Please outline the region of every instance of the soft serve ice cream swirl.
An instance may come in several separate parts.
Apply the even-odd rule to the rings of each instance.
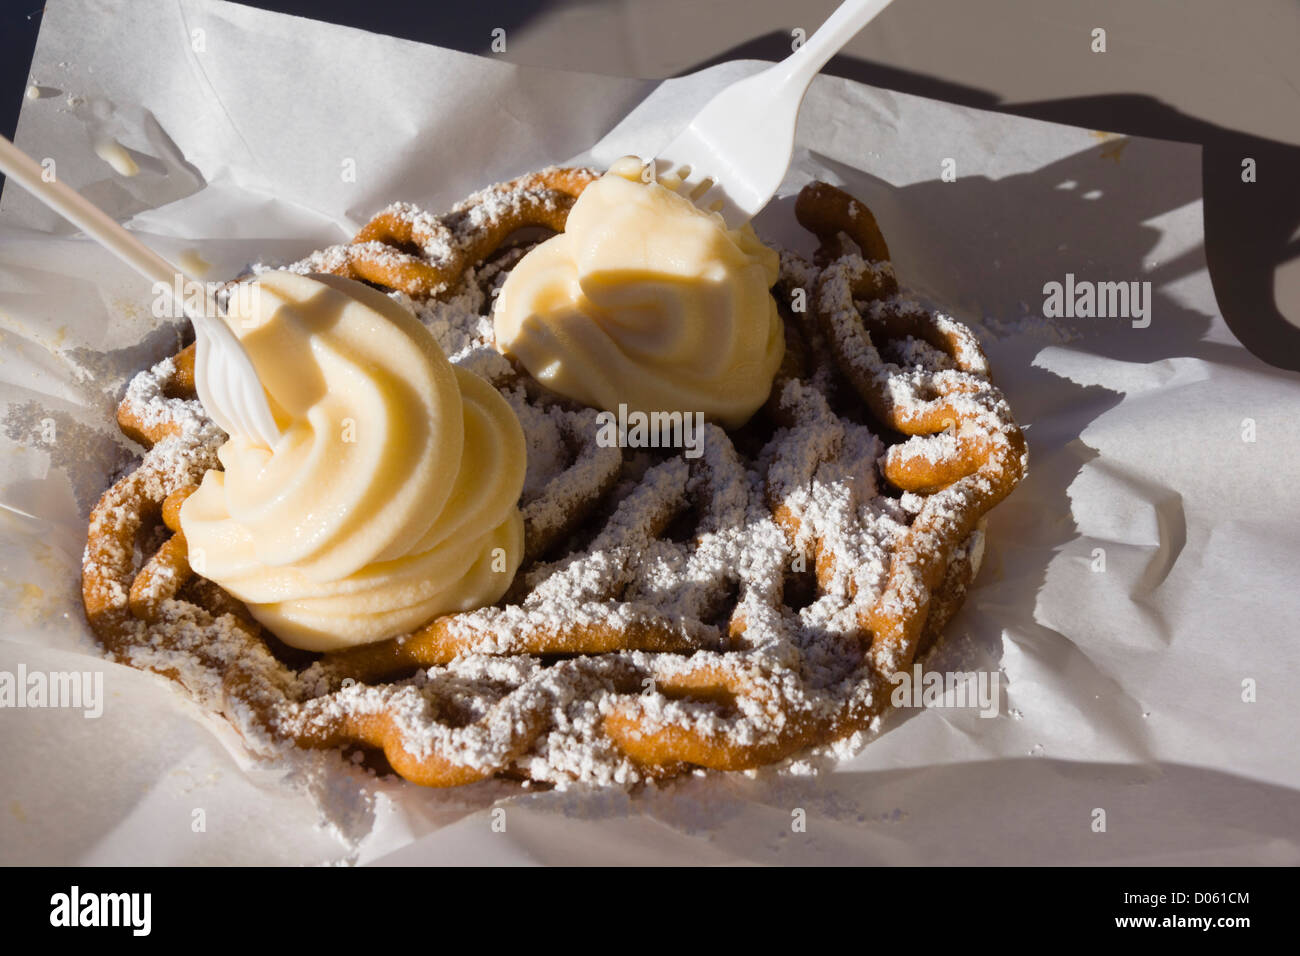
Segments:
[[[256,619],[292,646],[318,651],[365,643],[408,632],[436,615],[492,604],[505,592],[522,557],[523,527],[517,504],[525,474],[525,443],[520,425],[506,401],[485,380],[450,364],[427,329],[387,296],[359,283],[336,277],[270,272],[257,279],[253,295],[239,297],[252,314],[232,322],[268,393],[283,434],[272,450],[235,435],[217,452],[224,471],[210,471],[181,508],[180,519],[194,569],[246,603]]]
[[[618,413],[620,403],[633,411],[701,412],[728,427],[741,426],[765,401],[784,352],[783,326],[769,290],[778,277],[778,255],[760,242],[749,226],[730,231],[719,216],[701,211],[688,199],[658,183],[639,181],[639,163],[623,161],[585,189],[568,215],[565,231],[534,248],[514,268],[499,294],[494,315],[496,347],[519,360],[534,377],[553,390],[585,404]]]

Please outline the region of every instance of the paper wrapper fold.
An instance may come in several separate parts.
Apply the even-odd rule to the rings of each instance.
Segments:
[[[976,328],[1031,447],[1030,477],[990,517],[984,567],[933,666],[999,675],[999,716],[952,708],[896,711],[862,753],[815,777],[772,773],[695,778],[639,793],[531,792],[497,783],[441,794],[332,764],[311,770],[258,767],[165,681],[103,661],[81,615],[79,577],[87,509],[135,453],[112,424],[125,379],[178,346],[177,326],[151,315],[149,287],[11,186],[0,210],[0,671],[101,670],[105,701],[98,719],[70,710],[0,709],[0,859],[7,863],[445,862],[1300,863],[1300,762],[1296,757],[1300,529],[1298,376],[1262,365],[1233,339],[1217,310],[1203,255],[1199,149],[973,111],[821,76],[801,112],[795,160],[779,196],[755,223],[765,238],[809,250],[792,216],[793,194],[813,177],[842,185],[874,209],[905,286]],[[17,143],[170,257],[198,249],[216,279],[345,239],[378,208],[402,199],[439,211],[480,186],[555,162],[607,163],[623,154],[653,155],[718,88],[761,65],[738,62],[660,84],[526,68],[221,2],[55,0],[47,6],[31,80],[54,94],[24,103]],[[1075,280],[1150,282],[1149,326],[1123,318],[1043,317],[1045,284]],[[124,145],[141,172],[124,178],[95,153],[106,140]],[[493,800],[508,808],[506,833],[491,830]],[[793,809],[807,811],[807,832],[791,833]]]

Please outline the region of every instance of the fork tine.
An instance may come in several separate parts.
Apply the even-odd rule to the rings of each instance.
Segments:
[[[196,322],[194,327],[196,332],[195,379],[196,388],[200,401],[209,415],[221,428],[229,433],[229,422],[225,420],[212,393],[207,367],[210,357],[211,344],[205,328]]]
[[[239,402],[241,408],[248,421],[250,428],[249,434],[257,436],[268,448],[274,448],[274,442],[271,436],[267,434],[262,417],[258,414],[256,401],[260,396],[254,392],[252,383],[241,378],[241,384]]]
[[[241,423],[228,393],[227,376],[221,373],[221,354],[222,346],[218,337],[206,331],[207,348],[205,361],[196,365],[196,373],[201,373],[206,381],[206,390],[217,412],[213,417],[222,428],[229,434],[240,431]],[[214,409],[207,409],[211,415]]]
[[[228,351],[225,342],[219,342],[214,352],[211,368],[214,378],[220,382],[218,389],[221,403],[233,420],[233,423],[242,434],[253,438],[253,434],[248,428],[248,423],[238,398],[238,384],[230,373]]]
[[[216,336],[216,346],[213,351],[209,369],[215,382],[215,394],[220,406],[231,419],[231,423],[239,433],[252,438],[254,434],[249,429],[235,392],[237,385],[229,370],[228,347],[220,336]]]
[[[197,339],[201,340],[196,357],[196,380],[201,400],[215,422],[229,434],[242,434],[271,448],[279,437],[279,428],[271,415],[268,402],[252,362],[225,320],[219,317],[203,316],[195,324]]]
[[[260,421],[252,410],[252,394],[248,383],[242,375],[230,374],[235,369],[231,368],[226,377],[230,380],[232,405],[236,410],[245,434],[252,438],[265,441],[260,425]],[[235,360],[227,345],[225,360],[233,366]]]

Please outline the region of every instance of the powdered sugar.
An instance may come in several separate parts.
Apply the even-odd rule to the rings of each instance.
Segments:
[[[693,461],[672,450],[630,453],[597,444],[595,412],[551,397],[492,348],[491,295],[519,254],[509,252],[465,269],[457,283],[431,298],[391,295],[427,326],[452,361],[487,378],[514,408],[528,441],[528,468],[521,502],[530,554],[504,604],[444,618],[447,634],[463,649],[453,660],[386,682],[353,681],[346,663],[328,656],[300,670],[277,660],[251,625],[234,614],[204,609],[185,596],[157,600],[175,582],[159,580],[154,622],[123,618],[113,649],[127,662],[173,675],[204,705],[228,718],[258,754],[287,756],[293,742],[328,748],[354,739],[358,721],[383,717],[409,757],[481,774],[504,772],[563,787],[574,783],[629,786],[647,778],[647,768],[630,759],[606,731],[610,716],[635,708],[643,735],[670,727],[737,748],[781,748],[817,727],[810,744],[846,735],[859,744],[885,703],[879,691],[883,662],[865,654],[867,613],[891,602],[900,617],[916,614],[926,589],[899,590],[890,576],[901,550],[941,549],[945,516],[959,515],[979,489],[952,487],[936,494],[891,494],[878,470],[910,456],[941,463],[963,453],[962,436],[944,431],[889,447],[865,425],[836,410],[845,390],[828,363],[818,363],[808,378],[783,382],[778,398],[790,421],[748,445],[714,425],[705,426],[702,457]],[[959,379],[965,391],[945,392],[951,408],[995,436],[1005,427],[1002,401],[978,372],[983,357],[966,328],[939,315],[922,335],[896,337],[879,350],[858,326],[837,336],[838,359],[877,384],[895,405],[922,412],[936,406],[936,387]],[[92,540],[109,538],[139,519],[139,501],[156,502],[212,467],[221,436],[193,399],[167,397],[175,367],[167,360],[131,381],[126,403],[150,430],[170,430],[91,522]],[[488,221],[508,215],[513,197],[498,190],[434,219],[409,206],[390,210],[422,225],[421,255],[433,260],[471,243]],[[851,275],[890,267],[865,263],[851,251],[824,272],[796,257],[782,254],[783,284],[820,290],[831,322],[855,323]],[[104,590],[95,600],[122,609],[137,560],[110,545],[86,556]],[[661,692],[661,688],[713,670],[744,691],[728,702]],[[609,634],[610,650],[557,659],[536,649]],[[290,267],[300,271],[344,269],[349,253],[335,247]],[[865,305],[919,319],[918,306],[895,298]],[[816,593],[796,594],[815,575]],[[813,332],[812,352],[828,348]],[[574,530],[573,514],[590,515]]]

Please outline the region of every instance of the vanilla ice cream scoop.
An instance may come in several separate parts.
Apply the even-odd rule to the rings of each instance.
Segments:
[[[318,652],[371,642],[411,631],[437,615],[493,604],[506,591],[522,558],[523,528],[517,505],[525,474],[525,441],[510,405],[486,381],[449,363],[429,331],[390,298],[367,286],[336,276],[269,272],[238,297],[230,320],[269,395],[282,435],[271,450],[235,435],[217,452],[224,470],[211,470],[181,508],[180,519],[194,569],[246,603],[254,617],[289,645]]]
[[[760,242],[749,226],[729,230],[719,216],[701,210],[686,198],[656,182],[640,181],[640,163],[621,162],[585,189],[570,211],[564,232],[535,247],[514,267],[498,296],[494,316],[496,346],[520,361],[537,380],[560,394],[605,410],[700,412],[728,427],[739,427],[765,402],[784,351],[782,324],[770,290],[779,275],[778,255]]]

